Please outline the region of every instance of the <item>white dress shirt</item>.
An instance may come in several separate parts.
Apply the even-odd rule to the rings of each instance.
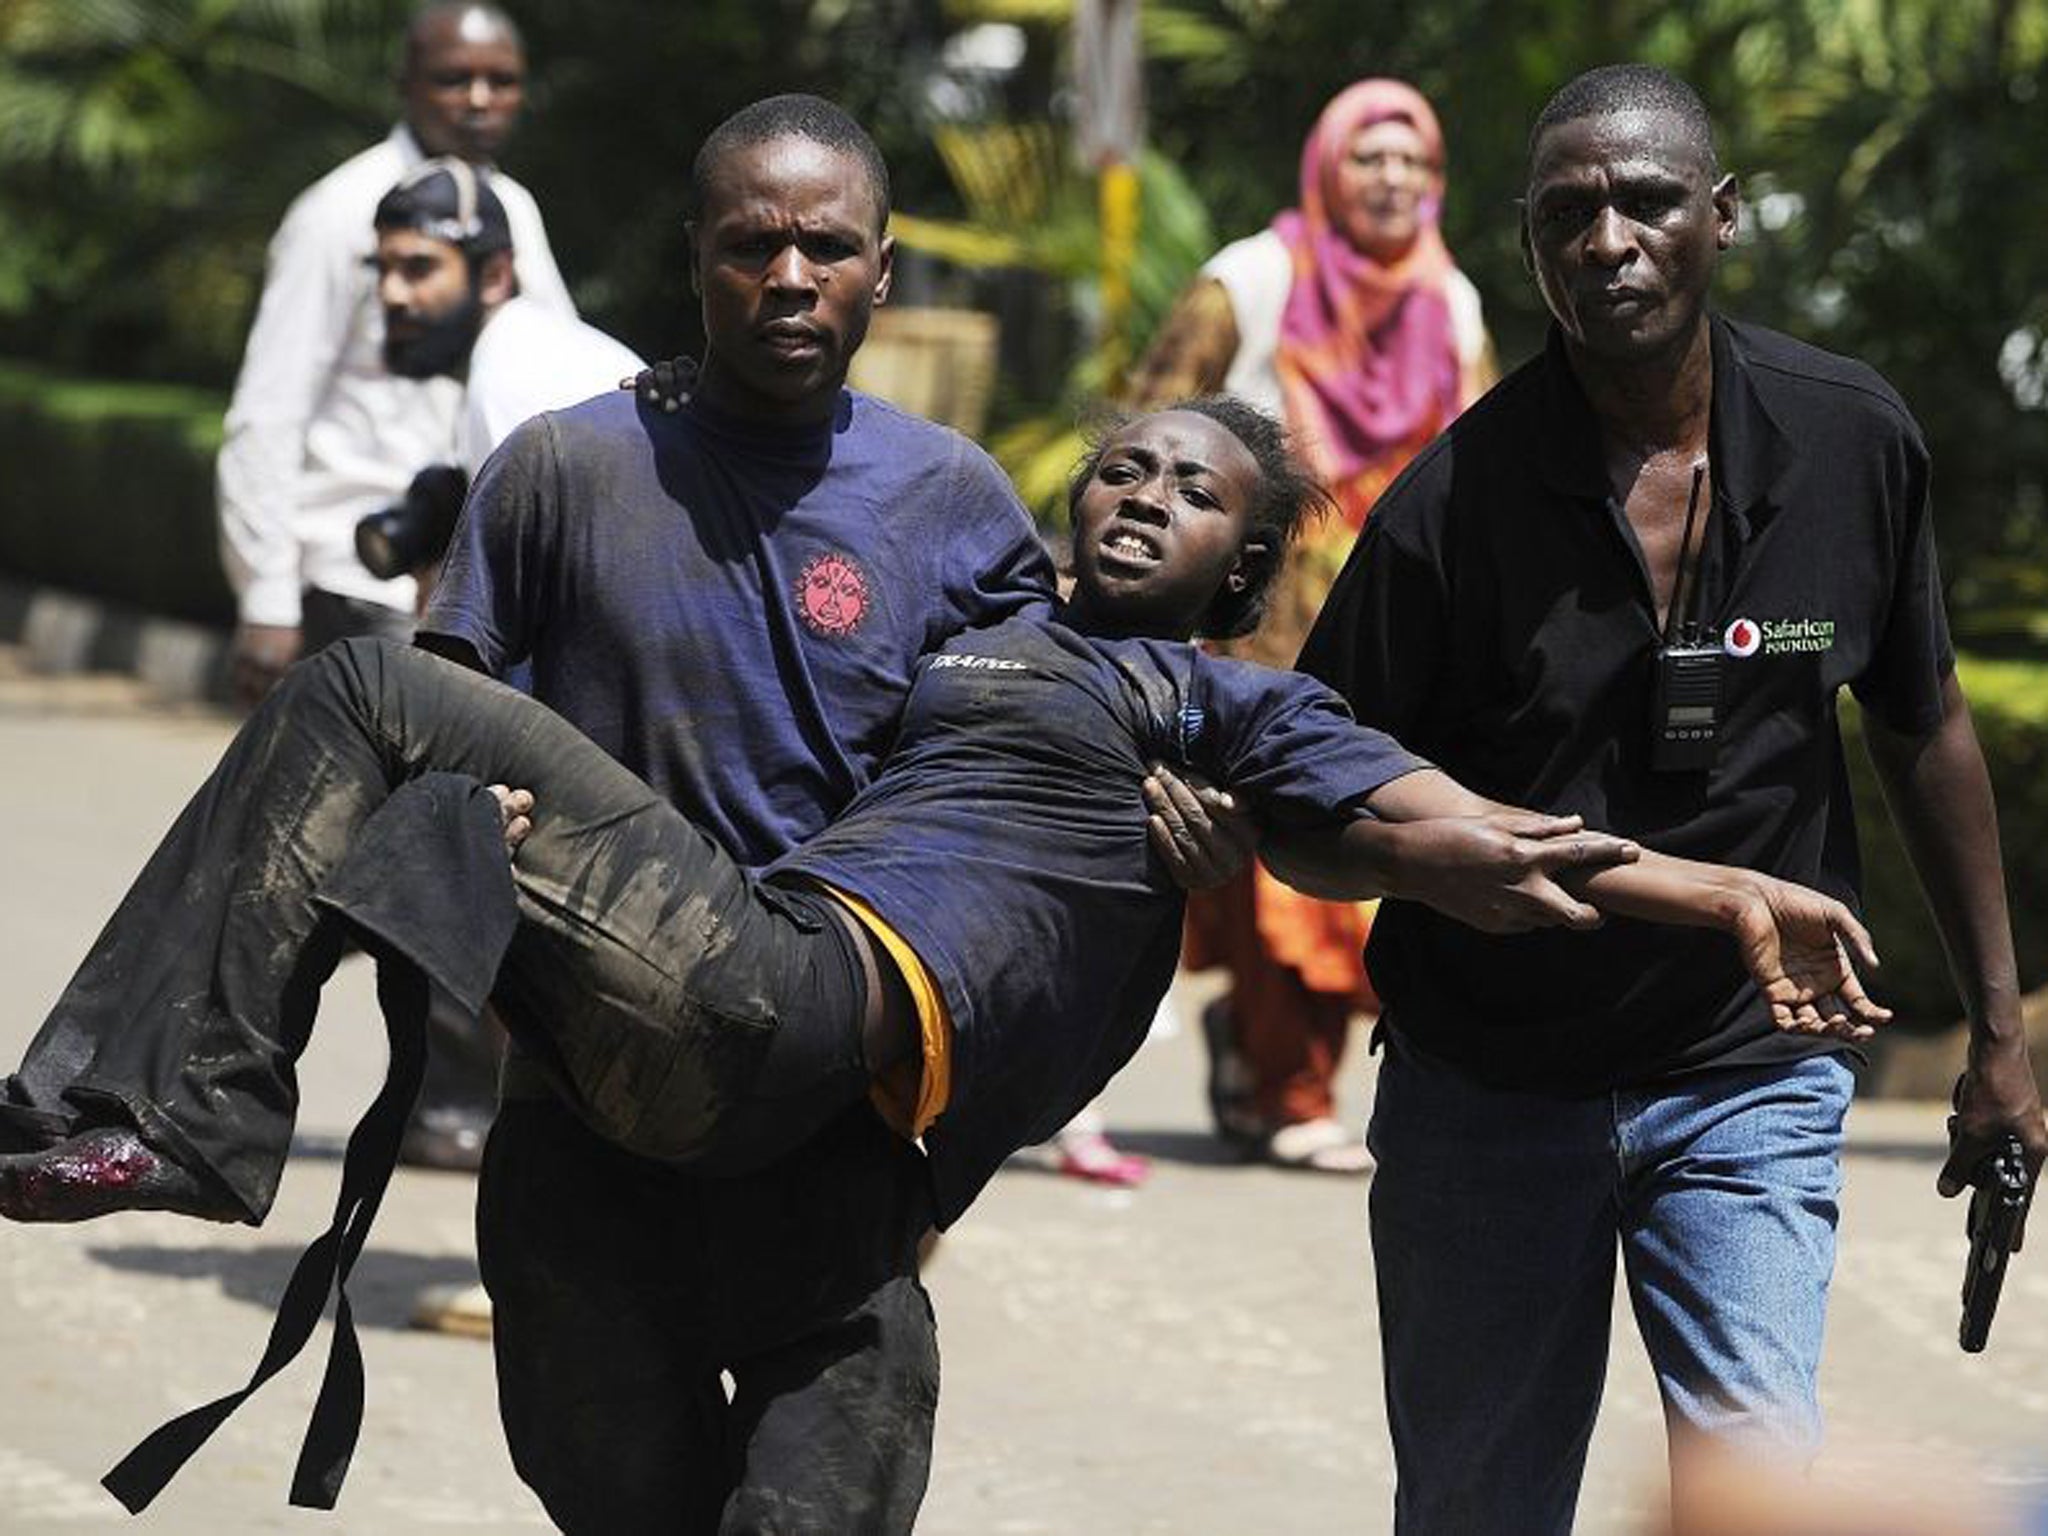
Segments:
[[[458,462],[463,387],[454,379],[409,380],[391,375],[382,362],[383,321],[370,260],[375,251],[374,209],[386,191],[428,157],[402,123],[383,141],[342,164],[296,198],[271,243],[263,292],[225,424],[225,439],[216,465],[223,559],[246,624],[297,626],[302,588],[312,587],[410,612],[415,598],[411,577],[381,582],[364,568],[354,550],[353,529],[360,517],[400,498],[415,472],[433,462]],[[492,184],[508,215],[521,291],[538,307],[575,315],[531,194],[508,177],[494,174]]]
[[[489,453],[523,421],[544,411],[560,409],[613,390],[642,369],[642,361],[630,349],[596,328],[521,296],[505,302],[487,318],[471,355],[458,461],[474,476]]]

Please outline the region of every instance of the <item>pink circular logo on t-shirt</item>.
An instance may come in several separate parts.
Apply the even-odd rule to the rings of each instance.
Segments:
[[[1746,618],[1738,618],[1729,625],[1723,636],[1723,648],[1728,655],[1739,658],[1746,658],[1755,654],[1761,642],[1761,630],[1755,622]]]
[[[799,612],[807,626],[817,633],[835,638],[856,632],[866,615],[870,600],[867,576],[851,557],[837,552],[815,557],[805,565],[795,585]]]

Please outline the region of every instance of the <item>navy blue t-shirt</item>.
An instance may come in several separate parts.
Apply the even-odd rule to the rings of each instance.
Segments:
[[[1336,693],[1306,677],[1210,656],[1185,643],[1091,638],[1034,616],[955,637],[921,666],[887,767],[835,823],[769,871],[812,876],[864,899],[912,945],[940,985],[955,1025],[954,1083],[948,1108],[927,1135],[942,1225],[960,1213],[1011,1150],[1056,1132],[1135,1052],[1171,979],[1181,936],[1182,894],[1150,848],[1139,784],[1153,761],[1193,767],[1242,796],[1264,826],[1302,828],[1349,819],[1375,788],[1422,765],[1384,734],[1357,725]]]
[[[530,657],[535,695],[674,803],[744,866],[764,865],[822,827],[867,784],[888,747],[918,658],[957,631],[1044,607],[1053,592],[1050,564],[1008,481],[988,457],[960,435],[848,390],[833,420],[805,430],[748,424],[693,402],[674,415],[642,408],[624,391],[527,421],[482,466],[420,632],[466,643],[493,675]]]

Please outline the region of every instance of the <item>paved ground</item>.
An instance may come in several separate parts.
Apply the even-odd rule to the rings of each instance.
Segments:
[[[1156,1158],[1156,1177],[1136,1195],[1097,1191],[1023,1167],[1005,1175],[939,1252],[930,1272],[947,1357],[937,1473],[920,1530],[940,1536],[1383,1532],[1390,1486],[1360,1186],[1223,1163],[1199,1131],[1197,1046],[1184,1029],[1157,1037],[1113,1090],[1108,1109],[1126,1141]],[[222,1229],[142,1215],[59,1229],[0,1228],[0,1533],[80,1532],[126,1524],[95,1479],[157,1420],[239,1384],[254,1361],[291,1258],[324,1220],[338,1172],[335,1150],[381,1071],[381,1040],[359,964],[338,977],[304,1074],[303,1147],[264,1230]],[[1990,1356],[1967,1360],[1953,1348],[1960,1212],[1930,1194],[1941,1128],[1938,1106],[1875,1104],[1858,1108],[1826,1382],[1837,1471],[1906,1488],[1946,1461],[1997,1484],[2035,1486],[2048,1445],[2048,1263],[2016,1269]],[[0,650],[0,802],[9,812],[9,855],[0,892],[0,1059],[13,1060],[171,813],[210,766],[226,735],[217,717],[143,708],[131,686],[103,679],[27,679]],[[487,1348],[404,1328],[418,1286],[471,1275],[467,1180],[401,1172],[353,1287],[370,1371],[369,1419],[340,1513],[320,1528],[371,1534],[545,1526],[512,1474],[495,1426]],[[319,1368],[304,1360],[239,1414],[149,1515],[151,1529],[211,1534],[304,1527],[281,1500]],[[1596,1536],[1639,1530],[1662,1485],[1661,1431],[1648,1369],[1623,1322],[1580,1526]],[[1349,1088],[1354,1106],[1369,1092],[1361,1069]],[[1203,994],[1200,980],[1183,987],[1183,1010]]]

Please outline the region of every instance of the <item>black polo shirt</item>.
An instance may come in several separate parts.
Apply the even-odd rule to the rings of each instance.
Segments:
[[[1481,793],[1510,803],[1570,813],[1674,855],[1764,870],[1855,902],[1860,870],[1834,699],[1843,684],[1892,727],[1919,734],[1940,723],[1942,682],[1953,666],[1931,535],[1928,454],[1904,403],[1871,369],[1772,332],[1713,319],[1712,497],[1701,590],[1710,633],[1724,649],[1720,752],[1710,771],[1672,774],[1648,766],[1653,658],[1660,641],[1647,569],[1606,476],[1597,425],[1555,333],[1544,354],[1514,372],[1423,452],[1380,501],[1302,653],[1301,666],[1345,694],[1356,714]],[[1367,957],[1391,1027],[1428,1052],[1495,1084],[1577,1093],[1642,1082],[1711,1064],[1790,1058],[1827,1045],[1775,1032],[1726,935],[1616,919],[1599,932],[1487,937],[1415,904],[1390,903],[1375,926]]]

